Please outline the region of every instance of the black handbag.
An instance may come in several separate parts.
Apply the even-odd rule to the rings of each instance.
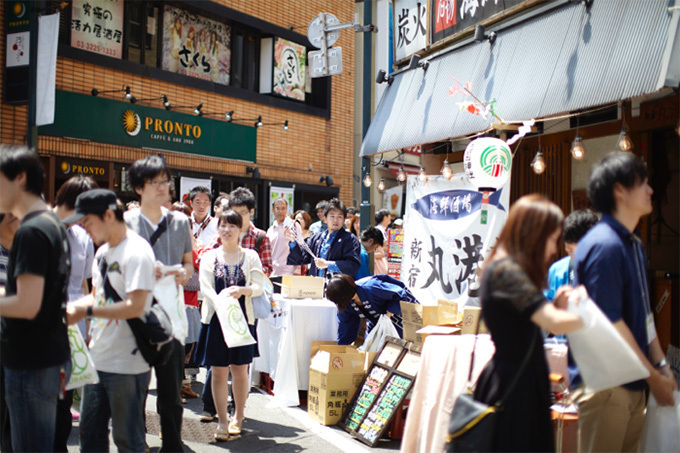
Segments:
[[[476,330],[468,379],[468,390],[456,399],[449,424],[446,446],[446,452],[484,452],[493,451],[494,442],[496,438],[496,427],[498,420],[499,412],[503,410],[503,403],[512,392],[519,381],[527,366],[534,348],[537,335],[533,336],[531,344],[516,375],[504,394],[495,404],[490,405],[476,399],[473,394],[471,382],[474,362],[474,355],[481,317],[480,315]]]

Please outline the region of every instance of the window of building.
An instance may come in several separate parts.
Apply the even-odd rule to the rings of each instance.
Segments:
[[[251,91],[258,91],[259,87],[260,45],[260,35],[256,32],[240,27],[234,26],[232,31],[231,62],[231,70],[230,85],[238,88],[242,88]]]
[[[125,26],[125,58],[130,61],[154,67],[158,65],[158,45],[160,8],[157,3],[147,2],[127,2],[125,14],[126,15]]]

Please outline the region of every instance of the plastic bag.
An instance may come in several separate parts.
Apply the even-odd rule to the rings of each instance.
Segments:
[[[173,327],[173,337],[184,344],[188,333],[188,321],[184,302],[183,291],[180,291],[181,287],[176,284],[174,275],[166,275],[160,279],[154,284],[153,291],[153,295],[169,316]]]
[[[646,414],[645,423],[639,445],[639,452],[668,452],[677,451],[680,445],[680,391],[674,391],[675,406],[659,406],[652,395],[650,395]]]
[[[88,384],[95,384],[99,382],[98,376],[88,349],[78,327],[75,325],[68,327],[68,336],[71,353],[72,367],[72,372],[68,383],[65,390],[70,390],[84,386]]]
[[[644,366],[633,350],[619,333],[607,317],[589,297],[584,287],[580,286],[574,290],[569,298],[568,311],[582,318],[585,326],[578,331],[568,334],[569,346],[576,362],[586,387],[593,392],[597,392],[649,377],[649,372]]]
[[[561,341],[553,338],[545,340],[544,347],[546,358],[549,368],[550,373],[555,373],[560,375],[565,379],[563,384],[565,388],[568,388],[570,383],[570,378],[568,368],[568,346],[564,340]],[[552,392],[559,392],[563,389],[562,384],[552,383]]]
[[[385,342],[385,338],[388,336],[399,338],[399,334],[388,316],[383,314],[380,317],[376,325],[368,334],[365,339],[362,349],[367,352],[378,352]]]
[[[249,327],[238,300],[227,295],[226,288],[219,293],[215,309],[220,324],[226,345],[230,348],[255,344],[256,342],[250,332]]]

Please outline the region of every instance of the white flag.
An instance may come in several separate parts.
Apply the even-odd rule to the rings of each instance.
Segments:
[[[37,79],[36,126],[44,125],[54,123],[56,69],[60,15],[58,12],[52,15],[42,16],[39,19],[39,30],[37,63]]]

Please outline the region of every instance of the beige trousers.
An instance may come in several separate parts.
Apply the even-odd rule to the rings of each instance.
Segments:
[[[637,452],[644,423],[644,412],[646,405],[646,399],[644,390],[633,391],[622,387],[618,387],[595,393],[586,390],[581,386],[574,391],[574,398],[579,406],[578,412],[579,418],[579,452]]]

